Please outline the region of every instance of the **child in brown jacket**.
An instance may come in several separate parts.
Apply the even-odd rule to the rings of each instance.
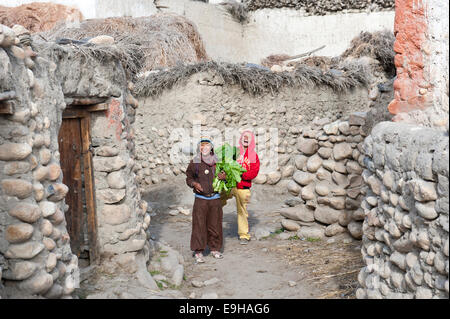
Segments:
[[[222,223],[223,215],[222,206],[219,194],[213,191],[213,182],[217,157],[214,153],[213,145],[210,139],[206,138],[202,138],[199,145],[197,154],[190,163],[186,171],[186,182],[189,187],[193,188],[195,198],[192,216],[192,230],[190,247],[194,252],[194,256],[197,263],[204,263],[203,252],[206,248],[206,244],[210,248],[212,256],[219,259],[223,258],[221,251],[223,240]],[[218,174],[218,178],[222,180],[226,180],[226,174],[222,172]]]

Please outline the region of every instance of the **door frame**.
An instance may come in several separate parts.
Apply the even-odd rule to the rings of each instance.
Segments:
[[[63,113],[62,120],[66,119],[75,118],[80,119],[82,154],[83,165],[84,183],[86,204],[87,216],[87,225],[89,245],[89,254],[90,264],[95,264],[99,262],[99,252],[97,238],[98,231],[96,214],[95,193],[91,145],[91,114],[89,111],[76,109],[66,109]]]

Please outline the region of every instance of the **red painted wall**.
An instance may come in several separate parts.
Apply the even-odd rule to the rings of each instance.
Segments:
[[[395,63],[397,70],[397,78],[394,83],[394,100],[389,104],[388,108],[391,113],[397,115],[392,119],[395,121],[402,121],[401,113],[406,113],[415,110],[422,110],[428,107],[431,97],[431,87],[428,76],[424,70],[424,55],[430,54],[427,48],[427,26],[425,12],[425,1],[421,0],[396,0],[394,31],[396,38],[394,45],[394,51],[396,52]]]

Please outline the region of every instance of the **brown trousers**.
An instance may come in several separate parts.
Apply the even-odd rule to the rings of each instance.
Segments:
[[[223,238],[222,224],[223,214],[221,200],[219,199],[208,200],[199,198],[195,198],[192,216],[192,230],[190,246],[192,251],[204,251],[207,244],[211,251],[218,251],[222,248]]]

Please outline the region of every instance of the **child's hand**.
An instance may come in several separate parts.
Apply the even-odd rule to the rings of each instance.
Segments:
[[[226,176],[227,177],[225,172],[223,171],[219,173],[218,173],[217,177],[218,179],[223,181],[226,180]]]
[[[196,191],[201,193],[202,191],[203,193],[203,189],[200,183],[196,182],[192,183],[193,186]]]

